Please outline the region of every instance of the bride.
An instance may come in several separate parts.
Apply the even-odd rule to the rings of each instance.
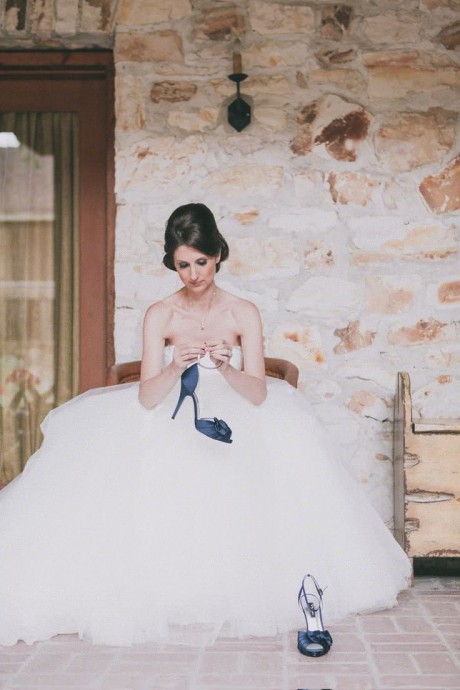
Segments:
[[[266,636],[299,628],[297,591],[305,573],[313,573],[325,591],[325,616],[328,624],[350,614],[395,606],[398,592],[407,586],[410,568],[408,559],[347,470],[303,395],[285,382],[265,379],[261,320],[256,306],[219,288],[214,279],[229,251],[210,210],[202,204],[188,204],[175,210],[166,226],[164,264],[179,275],[184,287],[149,308],[145,316],[141,382],[91,390],[52,411],[43,423],[44,441],[23,472],[0,493],[0,645],[48,639],[56,634],[74,633],[97,644],[125,645],[167,639],[187,643],[199,636]]]

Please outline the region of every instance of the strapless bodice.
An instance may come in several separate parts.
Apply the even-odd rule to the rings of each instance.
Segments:
[[[199,360],[200,372],[208,374],[215,373],[217,369],[211,359],[207,352],[206,355]],[[239,346],[232,346],[232,356],[230,362],[231,365],[237,369],[242,370],[242,348]],[[164,347],[163,361],[165,366],[172,361],[175,345],[168,345]]]

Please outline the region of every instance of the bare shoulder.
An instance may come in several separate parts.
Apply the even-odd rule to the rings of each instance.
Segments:
[[[237,322],[242,323],[250,322],[254,323],[254,320],[260,320],[260,315],[258,307],[252,302],[246,299],[237,296],[222,290],[222,297],[223,305],[227,306],[231,311]]]
[[[154,325],[157,327],[166,323],[171,317],[174,311],[175,299],[175,293],[161,300],[150,305],[146,311],[144,322],[146,326]]]

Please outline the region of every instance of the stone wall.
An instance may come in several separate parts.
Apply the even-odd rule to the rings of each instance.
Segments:
[[[459,215],[460,205],[460,139],[459,135],[460,15],[458,0],[362,0],[343,5],[316,0],[305,1],[239,0],[232,2],[194,0],[120,0],[116,17],[111,3],[92,0],[78,7],[91,6],[99,18],[106,6],[105,38],[114,35],[116,70],[116,190],[118,210],[116,236],[116,346],[119,361],[141,356],[141,322],[146,307],[178,286],[176,275],[161,267],[163,224],[178,204],[201,200],[212,208],[232,251],[219,276],[220,285],[259,304],[265,324],[266,354],[292,359],[301,369],[300,387],[349,452],[349,466],[389,525],[392,517],[392,473],[391,458],[392,406],[397,370],[410,371],[420,414],[439,401],[442,414],[458,416],[460,369],[459,315],[460,309]],[[226,123],[227,109],[235,88],[228,79],[237,37],[241,42],[243,69],[249,75],[241,90],[254,109],[252,124],[239,134]],[[61,40],[81,42],[81,23]],[[57,5],[63,9],[76,3],[60,0]]]

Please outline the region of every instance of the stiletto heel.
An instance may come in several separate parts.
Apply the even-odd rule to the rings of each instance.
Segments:
[[[185,398],[189,396],[194,397],[195,419],[197,418],[196,397],[194,391],[198,383],[198,370],[196,364],[185,370],[181,376],[181,388],[179,398],[175,409],[172,415],[172,419],[174,419],[178,412]]]
[[[305,618],[306,626],[306,631],[298,631],[298,636],[297,647],[299,652],[304,655],[314,657],[318,657],[327,654],[333,643],[333,641],[329,631],[324,629],[322,614],[322,601],[323,591],[319,586],[315,578],[308,573],[303,579],[298,595],[298,603],[302,610]],[[308,577],[312,581],[311,590],[315,589],[316,593],[306,591],[305,586],[305,582]]]
[[[195,428],[201,433],[212,439],[221,441],[227,443],[232,443],[231,435],[232,431],[225,421],[214,418],[198,418],[198,401],[195,390],[198,383],[199,373],[197,364],[193,364],[182,373],[181,380],[181,388],[178,402],[171,418],[174,419],[182,404],[185,398],[189,396],[192,398],[194,409],[194,418]]]

